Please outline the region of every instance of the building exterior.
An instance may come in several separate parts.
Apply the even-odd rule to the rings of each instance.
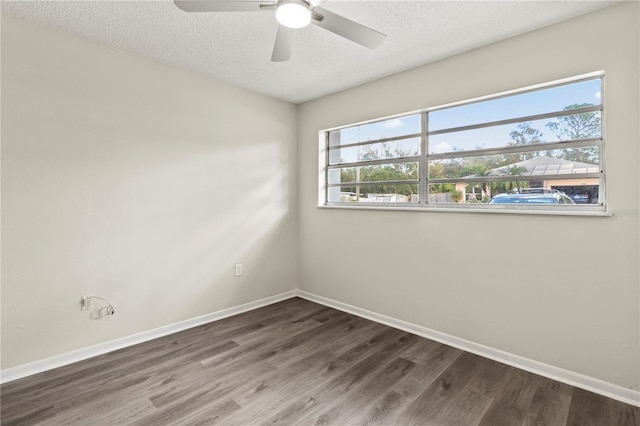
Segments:
[[[529,188],[555,189],[566,193],[577,203],[586,204],[598,202],[599,178],[592,178],[576,179],[573,175],[598,172],[599,166],[597,165],[544,156],[525,160],[489,171],[488,176],[501,176],[510,175],[509,171],[515,168],[523,170],[513,177],[516,182],[526,176]],[[470,201],[481,201],[483,197],[490,198],[496,194],[484,194],[465,183],[458,183],[455,188],[463,194],[461,200]],[[530,180],[536,176],[540,176],[541,180]],[[487,188],[490,193],[492,190]]]

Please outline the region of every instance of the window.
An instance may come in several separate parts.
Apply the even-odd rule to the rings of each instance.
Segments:
[[[324,204],[331,206],[441,208],[501,210],[604,211],[603,75],[599,73],[457,104],[321,132],[321,151],[325,159],[322,165]]]

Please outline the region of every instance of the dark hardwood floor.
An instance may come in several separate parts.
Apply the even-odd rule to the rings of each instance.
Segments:
[[[310,425],[314,424],[465,425],[560,425],[637,426],[640,422],[640,408],[619,402],[407,333],[301,299],[295,298],[246,313],[5,384],[1,388],[1,425],[86,425],[131,424],[137,425],[272,424]]]

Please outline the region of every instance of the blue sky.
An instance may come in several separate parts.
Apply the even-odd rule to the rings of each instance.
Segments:
[[[584,103],[601,104],[601,80],[597,78],[592,80],[540,90],[522,94],[433,111],[429,113],[429,130],[436,130],[518,117],[558,111],[569,105]],[[457,150],[467,150],[479,148],[487,148],[504,146],[512,141],[509,135],[516,127],[518,123],[508,125],[430,136],[429,141],[429,153],[439,153]],[[341,143],[345,144],[417,133],[420,131],[420,114],[339,130]],[[544,126],[551,120],[547,119],[531,123],[533,127],[542,132],[544,141],[551,142],[557,140],[556,136]],[[341,154],[344,161],[356,161],[358,149],[352,149]]]
[[[545,113],[554,111],[558,111],[571,104],[588,103],[597,104],[601,102],[601,91],[600,78],[577,83],[535,91],[523,94],[470,104],[431,112],[429,116],[429,124],[430,130],[436,130],[518,117]]]

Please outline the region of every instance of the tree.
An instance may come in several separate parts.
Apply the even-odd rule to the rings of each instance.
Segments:
[[[463,201],[463,192],[454,188],[451,192],[451,196],[453,201],[457,203]]]
[[[476,177],[487,177],[491,175],[491,168],[485,163],[479,162],[475,162],[468,165],[465,169],[465,175],[472,175]],[[493,186],[491,182],[484,181],[480,184],[482,195],[482,202],[488,202],[491,198],[492,190],[491,186]]]
[[[499,183],[495,189],[494,187],[494,194],[512,191],[517,190],[518,192],[523,188],[529,188],[529,182],[525,181],[508,181]],[[507,170],[503,171],[502,175],[509,176],[520,176],[528,170],[524,167],[516,166],[510,166]]]
[[[513,140],[515,145],[524,145],[529,144],[538,143],[542,142],[542,138],[543,134],[537,129],[532,126],[530,122],[524,122],[519,124],[516,128],[517,130],[512,131],[510,134],[511,139]]]
[[[581,113],[559,117],[554,121],[547,123],[546,126],[557,136],[559,140],[571,140],[591,138],[599,136],[601,123],[600,116],[597,112],[583,112]],[[573,104],[563,108],[565,111],[593,106],[593,104],[587,103],[581,104]]]
[[[451,162],[437,161],[429,165],[429,179],[442,179],[451,176],[452,166]],[[449,192],[453,193],[456,189],[455,184],[444,184],[434,184],[430,185],[429,190],[430,194],[431,193],[443,194]]]
[[[543,133],[532,126],[530,122],[523,122],[518,125],[514,131],[510,132],[510,138],[515,142],[508,144],[512,146],[519,146],[539,143],[543,143]],[[530,159],[540,155],[540,152],[525,152],[527,153],[511,154],[505,156],[509,163]]]
[[[584,112],[560,117],[558,117],[545,125],[555,134],[559,141],[564,141],[595,138],[600,137],[601,131],[601,118],[599,112]],[[599,160],[599,155],[597,147],[580,148],[570,149],[562,152],[558,157],[568,160],[593,164],[597,164]],[[565,111],[592,106],[594,105],[586,102],[581,104],[574,104],[564,107]]]
[[[411,162],[405,163],[395,163],[360,167],[358,172],[354,168],[341,170],[341,182],[390,182],[389,184],[381,185],[368,185],[365,187],[360,187],[360,191],[365,197],[367,193],[397,193],[409,196],[417,192],[417,184],[398,184],[394,185],[391,181],[412,180],[418,180],[418,167],[417,163]],[[420,153],[407,150],[403,150],[397,145],[392,147],[387,143],[382,143],[379,149],[371,146],[362,147],[364,151],[359,155],[358,161],[367,161],[383,159],[409,157],[418,155]]]

